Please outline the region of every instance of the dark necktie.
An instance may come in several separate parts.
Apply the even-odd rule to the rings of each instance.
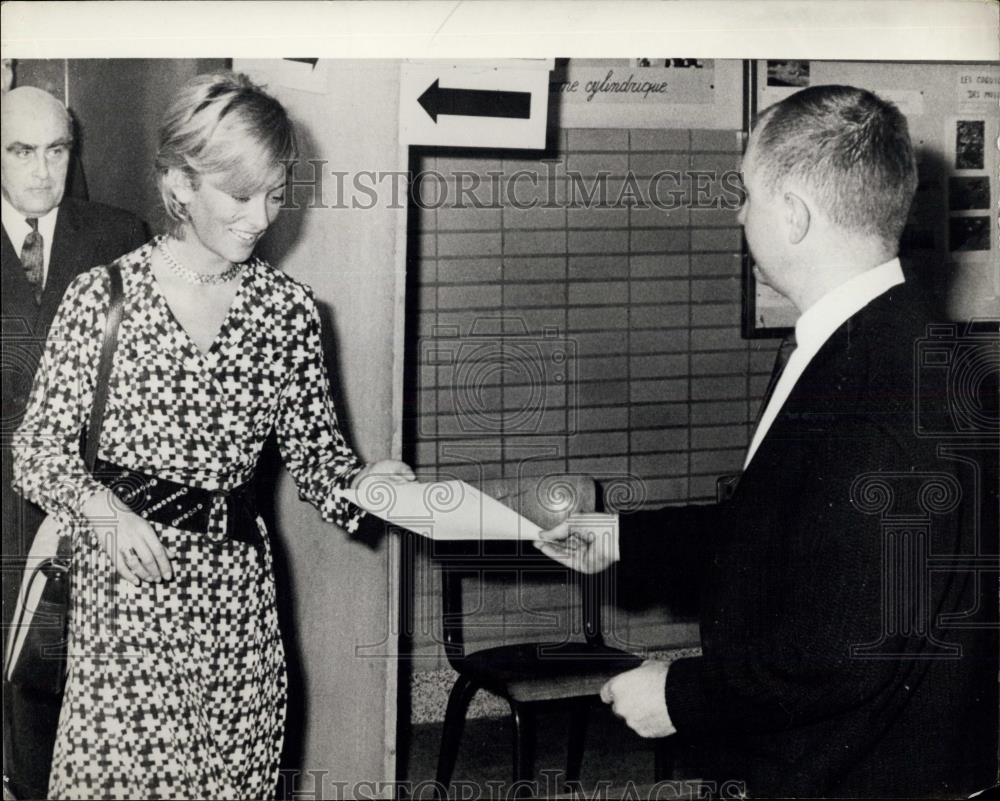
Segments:
[[[796,342],[793,330],[782,342],[778,350],[768,385],[761,403],[757,411],[756,417],[751,434],[751,444],[780,378],[790,358],[796,347]],[[717,479],[717,501],[722,502],[732,497],[741,478],[742,470],[736,473],[724,475]]]
[[[28,217],[26,221],[31,230],[24,240],[20,256],[28,282],[32,287],[36,304],[40,304],[43,287],[44,244],[42,235],[38,230],[38,218]]]
[[[759,424],[791,355],[797,346],[794,331],[783,339],[776,355],[771,375],[762,401],[758,409],[754,426],[754,432]]]

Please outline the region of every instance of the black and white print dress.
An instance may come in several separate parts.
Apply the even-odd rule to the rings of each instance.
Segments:
[[[207,534],[196,534],[153,523],[154,532],[174,554],[172,580],[134,586],[118,577],[98,538],[114,532],[83,524],[79,510],[86,499],[102,488],[85,470],[79,451],[80,434],[90,411],[100,346],[110,296],[108,272],[101,266],[79,276],[68,289],[52,327],[24,421],[14,437],[16,489],[62,521],[73,536],[70,670],[60,718],[49,789],[52,798],[270,798],[275,792],[286,705],[285,659],[278,630],[270,548],[265,544],[262,558],[254,545],[225,538],[224,504],[214,511]],[[310,290],[254,257],[243,274],[241,287],[210,351],[200,352],[177,322],[159,290],[149,264],[154,241],[119,259],[126,296],[99,451],[102,459],[139,471],[208,490],[229,491],[251,478],[264,442],[272,430],[302,498],[314,504],[325,519],[353,532],[362,512],[333,495],[333,489],[349,485],[361,466],[339,432],[322,352],[319,316]]]

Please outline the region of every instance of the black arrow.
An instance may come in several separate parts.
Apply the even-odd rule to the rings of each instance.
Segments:
[[[417,100],[436,124],[438,115],[466,116],[529,119],[531,106],[531,92],[525,92],[440,88],[438,78]]]

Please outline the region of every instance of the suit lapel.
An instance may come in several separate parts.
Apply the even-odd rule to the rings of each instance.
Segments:
[[[79,265],[89,260],[91,241],[82,225],[77,209],[71,199],[66,198],[60,206],[54,233],[47,278],[41,306],[43,315],[51,318],[69,284],[78,272]]]
[[[32,327],[37,309],[34,301],[33,292],[27,280],[21,261],[5,229],[0,226],[2,233],[3,316],[10,318],[16,317],[28,321]]]
[[[850,369],[851,352],[850,348],[852,328],[857,325],[857,317],[865,312],[863,308],[846,321],[829,336],[799,376],[760,444],[746,472],[761,472],[770,481],[776,472],[796,470],[801,461],[804,452],[819,435],[831,425],[838,404],[837,393],[844,382],[845,371]]]
[[[75,274],[81,251],[80,222],[73,203],[64,201],[59,210],[50,257],[49,273],[45,288],[65,287]]]

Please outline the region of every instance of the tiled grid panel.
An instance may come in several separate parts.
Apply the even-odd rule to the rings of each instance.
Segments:
[[[408,299],[407,455],[422,478],[453,477],[467,479],[566,472],[591,474],[604,486],[606,498],[624,508],[713,499],[717,476],[739,469],[775,356],[775,341],[741,338],[740,232],[733,208],[712,208],[713,199],[732,199],[722,182],[725,171],[738,169],[741,144],[737,131],[688,130],[564,129],[542,157],[505,158],[499,153],[422,156],[415,165],[422,208],[412,208]],[[481,620],[468,634],[474,649],[511,641],[558,638],[576,623],[573,591],[562,580],[518,582],[509,577],[488,582],[482,597]],[[630,614],[608,610],[617,639],[632,644],[659,648],[691,636],[691,627],[662,610]],[[440,667],[438,578],[424,560],[414,606],[418,621],[412,647],[420,668]]]

